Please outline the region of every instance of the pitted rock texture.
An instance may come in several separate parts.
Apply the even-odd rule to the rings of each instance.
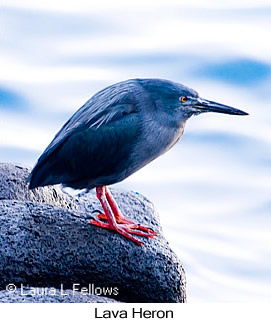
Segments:
[[[111,298],[103,297],[95,295],[87,295],[84,293],[72,290],[61,290],[52,288],[26,287],[22,287],[24,288],[19,288],[12,292],[5,290],[0,291],[0,303],[114,303],[119,302]]]
[[[20,165],[16,165],[9,163],[0,163],[0,200],[6,199],[11,200],[32,201],[50,204],[65,208],[75,207],[75,203],[70,199],[69,195],[65,194],[60,190],[58,186],[42,187],[37,189],[29,190],[28,185],[27,179],[31,171],[30,167]]]
[[[145,244],[140,247],[117,233],[89,225],[89,219],[93,210],[102,209],[93,191],[81,197],[72,197],[64,193],[57,187],[49,187],[39,188],[29,192],[26,181],[31,169],[10,164],[0,164],[0,274],[1,278],[0,288],[5,289],[6,284],[13,283],[17,285],[23,284],[29,286],[52,287],[59,288],[62,283],[66,289],[72,289],[73,283],[79,283],[81,287],[93,284],[100,287],[117,288],[117,295],[102,295],[126,302],[186,302],[185,283],[185,275],[181,262],[169,246],[162,233],[158,215],[149,201],[139,194],[117,190],[111,190],[118,203],[123,214],[139,223],[150,227],[160,234],[157,238],[149,239],[139,237]]]

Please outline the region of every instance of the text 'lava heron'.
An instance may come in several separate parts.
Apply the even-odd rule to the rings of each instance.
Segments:
[[[82,106],[65,124],[42,154],[29,177],[30,183],[30,189],[41,186],[60,184],[77,189],[85,189],[89,190],[96,187],[96,194],[104,210],[104,214],[98,214],[99,220],[91,220],[91,224],[118,232],[138,244],[143,245],[140,241],[134,238],[131,234],[152,238],[157,234],[151,229],[137,224],[123,216],[111,194],[106,186],[123,180],[171,148],[182,136],[186,120],[194,115],[206,112],[216,112],[235,115],[247,115],[246,112],[215,102],[200,98],[197,92],[180,84],[165,80],[157,79],[132,79],[112,85],[97,93]]]

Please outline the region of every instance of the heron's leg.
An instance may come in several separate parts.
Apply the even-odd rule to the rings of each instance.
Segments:
[[[134,222],[127,218],[123,216],[114,198],[111,193],[107,187],[105,187],[105,193],[107,200],[108,201],[113,212],[115,216],[115,218],[118,223],[133,224],[134,224]]]
[[[153,235],[157,235],[157,233],[150,228],[137,224],[131,220],[123,216],[114,198],[108,188],[105,185],[105,194],[106,198],[115,217],[117,223],[130,225],[129,226],[130,228],[147,232]],[[99,214],[98,217],[100,219],[107,220],[105,214]]]
[[[102,187],[97,187],[96,189],[96,193],[105,213],[108,223],[105,223],[101,221],[91,220],[90,223],[94,225],[114,231],[116,231],[139,245],[140,245],[144,244],[142,242],[136,239],[129,234],[130,233],[146,237],[153,238],[153,235],[149,233],[144,233],[137,231],[125,224],[118,224],[115,219],[114,215],[106,198],[105,193],[105,188],[104,186]]]

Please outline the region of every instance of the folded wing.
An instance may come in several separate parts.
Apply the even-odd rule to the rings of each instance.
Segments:
[[[129,123],[126,122],[130,118],[135,118],[137,110],[132,99],[133,93],[130,89],[134,86],[132,82],[119,83],[109,87],[97,93],[80,108],[64,125],[40,157],[29,178],[30,184],[30,188],[47,185],[66,182],[70,180],[76,181],[75,174],[75,170],[71,172],[72,165],[69,165],[69,159],[80,160],[74,154],[85,151],[87,151],[84,158],[88,158],[83,162],[94,164],[99,154],[105,148],[109,149],[113,145],[113,141],[118,140],[118,143],[114,143],[116,148],[121,143],[124,132],[123,127],[127,127],[126,132],[131,136],[135,136],[136,129],[133,131],[129,130]],[[63,169],[61,172],[61,165],[60,161],[67,161],[62,165]],[[63,178],[66,176],[70,176],[70,178]],[[96,153],[96,157],[91,159]]]

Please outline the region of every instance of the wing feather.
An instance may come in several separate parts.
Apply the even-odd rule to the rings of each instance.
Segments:
[[[75,113],[64,125],[57,134],[41,156],[38,162],[43,161],[50,154],[64,141],[77,130],[89,128],[94,128],[98,129],[101,125],[107,124],[122,117],[127,114],[136,112],[136,107],[133,103],[132,97],[133,91],[130,90],[135,86],[133,79],[129,82],[121,82],[107,88],[97,93],[91,98],[78,110]]]

